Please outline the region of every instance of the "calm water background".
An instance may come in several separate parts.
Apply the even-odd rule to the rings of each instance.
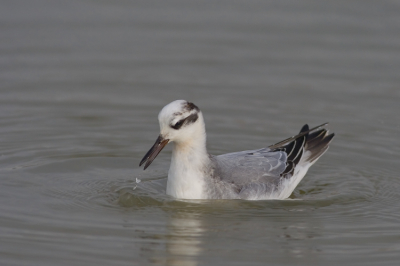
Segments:
[[[75,1],[3,0],[0,6],[0,265],[331,265],[398,265],[400,261],[400,178],[399,174],[400,92],[400,1],[294,1]],[[176,98],[194,101],[203,111],[207,125],[209,153],[216,154],[263,147],[277,142],[296,133],[305,122],[313,126],[329,121],[331,130],[337,134],[328,152],[311,169],[288,201],[178,201],[164,195],[171,148],[166,148],[146,172],[139,168],[138,163],[158,135],[157,113],[165,105]]]

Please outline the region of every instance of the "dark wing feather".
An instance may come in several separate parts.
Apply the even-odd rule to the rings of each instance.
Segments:
[[[319,158],[328,148],[330,143],[335,135],[334,134],[334,133],[328,135],[328,131],[324,129],[322,130],[321,130],[309,135],[309,141],[307,141],[305,149],[310,152],[311,154],[308,159],[311,163],[312,162]]]
[[[284,178],[289,178],[293,175],[295,167],[299,164],[301,159],[306,151],[310,153],[309,158],[308,156],[307,161],[312,163],[317,159],[328,149],[330,141],[334,138],[334,134],[328,135],[328,130],[319,128],[328,124],[326,123],[319,126],[309,129],[307,124],[303,126],[298,135],[294,136],[269,147],[273,152],[278,150],[286,152],[288,156],[287,155],[286,169],[280,174]]]
[[[304,147],[308,137],[309,128],[307,124],[302,127],[302,128],[297,136],[292,137],[293,139],[292,141],[287,144],[275,149],[276,150],[281,150],[287,153],[287,158],[286,167],[284,171],[280,174],[280,176],[285,178],[289,178],[293,175],[295,167],[296,167],[300,160],[304,152]]]
[[[311,132],[324,126],[328,125],[328,123],[324,123],[324,124],[318,126],[303,132],[301,130],[299,134],[286,139],[268,147],[269,148],[272,150],[276,149],[277,148],[281,147],[297,139],[298,138],[303,136]],[[304,125],[302,129],[306,126],[308,125]]]

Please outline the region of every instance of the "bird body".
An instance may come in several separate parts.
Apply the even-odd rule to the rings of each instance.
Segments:
[[[299,134],[271,146],[259,149],[225,154],[217,156],[208,155],[206,147],[206,134],[204,121],[202,113],[198,107],[192,103],[184,100],[177,100],[165,106],[159,114],[160,134],[156,142],[139,164],[145,163],[145,169],[149,166],[165,145],[170,142],[174,143],[166,190],[167,194],[173,197],[183,199],[244,199],[251,200],[274,199],[283,199],[288,198],[304,176],[309,168],[328,148],[334,134],[328,135],[328,131],[322,127],[326,124],[316,127],[310,130],[307,125],[303,126]]]

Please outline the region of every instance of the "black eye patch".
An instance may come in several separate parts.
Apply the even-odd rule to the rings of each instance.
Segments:
[[[180,129],[183,125],[187,125],[193,123],[197,121],[198,117],[197,113],[196,113],[189,116],[184,119],[179,120],[175,125],[171,125],[170,127],[176,130]]]

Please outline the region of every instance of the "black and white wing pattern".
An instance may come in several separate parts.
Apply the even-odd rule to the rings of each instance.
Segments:
[[[304,176],[308,169],[328,148],[334,134],[328,135],[328,130],[321,128],[328,124],[324,124],[309,130],[308,124],[303,126],[299,134],[268,147],[257,150],[245,151],[220,155],[211,158],[215,164],[213,178],[218,182],[230,183],[233,190],[237,193],[239,198],[250,199],[258,199],[263,198],[268,199],[275,198],[279,199],[289,197],[294,189]]]

